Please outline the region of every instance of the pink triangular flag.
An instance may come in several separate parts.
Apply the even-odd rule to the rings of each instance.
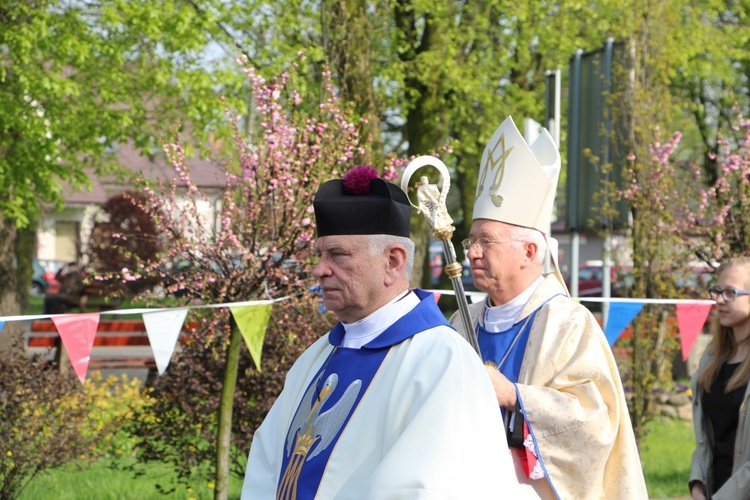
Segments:
[[[56,327],[67,352],[74,369],[81,383],[84,383],[100,317],[100,313],[85,313],[83,314],[76,314],[56,316],[51,317]]]
[[[676,306],[676,314],[678,322],[683,361],[687,360],[688,357],[698,336],[702,330],[712,306],[712,303],[678,304]]]
[[[154,356],[159,375],[163,374],[168,366],[181,331],[189,308],[179,308],[170,310],[151,313],[144,313],[143,318],[144,324]]]

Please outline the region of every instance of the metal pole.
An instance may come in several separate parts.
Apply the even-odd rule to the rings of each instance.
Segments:
[[[568,222],[571,232],[571,250],[570,291],[572,297],[578,297],[579,292],[578,288],[579,254],[578,201],[580,145],[581,62],[583,51],[579,49],[571,58],[570,69],[569,100],[568,145],[568,184],[570,188],[568,192],[568,209],[569,213]]]
[[[614,38],[607,38],[604,49],[604,71],[603,92],[599,97],[603,114],[605,131],[603,159],[605,165],[610,165],[612,160],[610,147],[612,127],[611,107],[604,101],[603,93],[610,95],[612,90],[612,63]],[[602,298],[607,299],[611,298],[611,280],[613,263],[611,258],[612,248],[612,224],[609,215],[605,213],[605,235],[603,253],[603,261]],[[602,302],[602,326],[606,328],[610,303],[609,299]],[[606,203],[610,203],[609,188],[610,172],[607,172],[605,181]],[[604,114],[605,109],[609,109],[609,113]]]

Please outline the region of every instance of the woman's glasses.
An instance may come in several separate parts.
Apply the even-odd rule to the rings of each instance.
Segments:
[[[743,295],[750,295],[750,291],[745,290],[729,289],[725,289],[713,288],[708,290],[709,295],[713,300],[717,300],[721,296],[725,302],[732,302],[736,301],[737,297]]]

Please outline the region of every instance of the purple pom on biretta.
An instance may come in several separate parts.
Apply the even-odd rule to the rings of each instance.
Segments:
[[[342,178],[332,179],[322,184],[318,189],[313,200],[318,237],[352,235],[386,234],[404,237],[410,237],[410,225],[411,207],[408,197],[397,185],[387,182],[379,176],[377,170],[369,166],[356,166],[346,173]]]
[[[342,178],[343,189],[345,193],[349,195],[360,196],[371,194],[371,190],[370,183],[372,179],[380,178],[377,170],[369,166],[361,165],[350,169]]]

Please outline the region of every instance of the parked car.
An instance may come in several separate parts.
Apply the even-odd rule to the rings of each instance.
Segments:
[[[708,298],[707,291],[712,280],[716,278],[715,270],[719,267],[718,262],[714,266],[710,266],[704,263],[691,263],[690,272],[676,278],[675,285],[678,289],[682,290],[689,298],[700,299],[704,299]]]
[[[477,291],[477,289],[474,285],[473,278],[470,268],[470,263],[468,259],[464,259],[462,262],[462,271],[461,280],[465,291]]]
[[[713,275],[714,269],[704,264],[691,263],[689,269],[674,275],[674,283],[676,288],[685,295],[692,298],[700,298],[705,295],[709,283]],[[578,285],[579,297],[602,297],[603,263],[599,260],[592,260],[579,265]],[[611,276],[610,280],[611,286],[610,297],[626,297],[634,284],[634,279],[632,275],[632,266],[610,266]],[[565,276],[566,284],[570,290],[570,276]]]
[[[34,258],[32,261],[32,266],[33,272],[30,293],[33,296],[43,296],[46,292],[49,286],[49,282],[45,276],[45,270],[38,260]]]
[[[431,285],[434,289],[438,287],[443,272],[444,262],[442,243],[438,241],[435,241],[430,244],[429,249],[431,280]]]
[[[38,263],[43,270],[43,278],[47,283],[44,293],[52,294],[59,292],[60,284],[56,278],[56,274],[61,268],[67,264],[67,261],[61,260],[38,259]]]
[[[602,260],[591,260],[584,263],[579,266],[578,277],[578,297],[601,297],[603,289],[602,285],[604,274]],[[625,295],[627,291],[633,284],[633,280],[630,266],[610,266],[610,296],[614,297]],[[571,286],[570,276],[565,276],[566,285],[570,290]]]
[[[430,244],[429,249],[431,280],[431,285],[435,288],[439,287],[442,276],[445,263],[442,244],[440,241],[435,241]],[[466,257],[462,262],[462,271],[461,280],[465,291],[476,291],[471,273],[469,260]]]

